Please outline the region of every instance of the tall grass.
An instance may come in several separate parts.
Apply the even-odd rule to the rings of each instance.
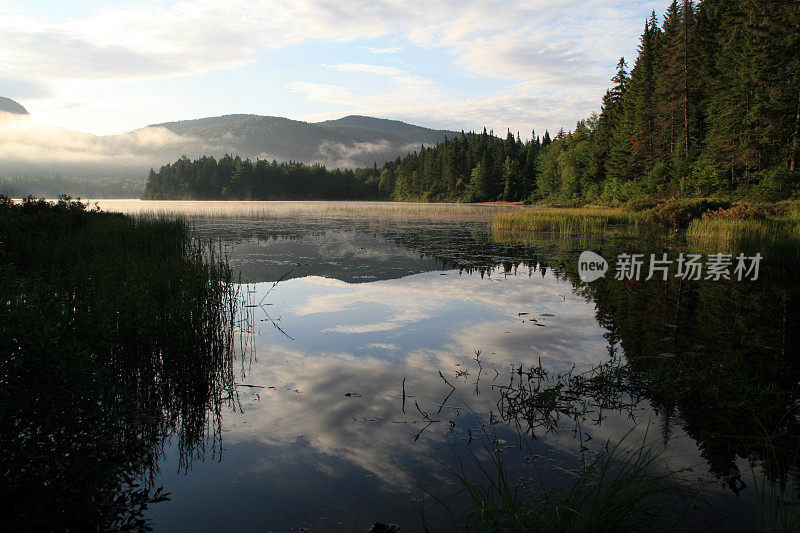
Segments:
[[[511,474],[501,451],[485,433],[488,443],[484,446],[490,461],[484,462],[475,452],[469,452],[479,471],[479,479],[470,479],[460,457],[456,468],[440,463],[466,494],[472,509],[467,518],[466,528],[489,532],[646,531],[677,531],[696,520],[691,512],[702,496],[703,487],[687,479],[686,472],[669,469],[662,452],[645,442],[628,447],[629,432],[615,445],[599,452],[584,463],[567,489],[557,490],[549,487],[540,479],[533,480],[517,479]]]
[[[165,495],[152,487],[152,478],[166,435],[177,434],[181,465],[204,453],[208,434],[219,435],[220,410],[232,390],[235,329],[240,299],[229,268],[214,249],[195,240],[184,221],[150,217],[132,217],[88,210],[86,205],[66,199],[53,203],[29,199],[19,204],[0,197],[0,384],[0,496],[12,513],[4,525],[7,530],[98,529],[140,529],[146,526],[142,512],[150,502],[162,500]],[[212,439],[214,453],[219,441]]]
[[[103,210],[124,212],[131,214],[147,213],[161,216],[210,219],[268,220],[278,217],[310,217],[326,219],[351,218],[424,219],[433,218],[485,220],[501,210],[508,210],[510,206],[481,205],[457,203],[431,203],[356,201],[157,201],[125,200],[97,200]],[[527,208],[517,207],[522,210]]]
[[[762,531],[780,532],[800,530],[800,473],[796,467],[790,467],[780,471],[775,470],[774,465],[785,464],[787,460],[796,465],[800,456],[800,446],[797,439],[787,439],[787,434],[777,434],[756,420],[762,432],[760,440],[761,455],[766,459],[762,462],[756,462],[753,457],[748,459],[759,511],[759,523]]]
[[[530,209],[498,214],[491,219],[490,230],[496,233],[513,233],[517,234],[542,233],[554,235],[589,234],[602,234],[614,227],[621,227],[625,228],[636,227],[639,215],[622,209],[614,208],[584,208],[578,209]]]
[[[689,225],[686,235],[687,245],[692,250],[711,253],[719,252],[732,254],[745,253],[748,257],[760,252],[767,260],[785,263],[797,262],[800,258],[800,219],[793,217],[783,217],[764,220],[744,219],[727,219],[707,218],[693,220]]]

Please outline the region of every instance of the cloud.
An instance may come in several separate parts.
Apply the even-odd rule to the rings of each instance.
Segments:
[[[522,80],[535,75],[538,52],[556,53],[555,58],[583,56],[582,65],[598,60],[615,58],[604,42],[578,40],[574,35],[599,34],[619,39],[615,31],[621,25],[628,31],[631,19],[638,21],[654,1],[633,10],[610,0],[587,2],[504,2],[501,7],[492,2],[399,3],[388,0],[375,2],[355,1],[337,5],[321,0],[286,3],[269,1],[200,2],[112,4],[83,19],[70,19],[49,23],[7,12],[0,23],[0,43],[6,51],[7,69],[38,73],[45,71],[50,77],[144,76],[186,73],[239,66],[252,60],[256,49],[273,49],[311,40],[347,41],[405,34],[416,46],[439,47],[449,50],[464,66],[480,74],[491,75],[501,65],[505,74]],[[362,47],[366,52],[382,54],[399,52],[402,47]]]
[[[319,84],[311,82],[294,82],[287,87],[302,94],[311,101],[329,104],[340,105],[348,102],[353,106],[371,107],[383,103],[406,106],[416,102],[418,104],[432,98],[444,98],[445,94],[442,90],[438,89],[434,81],[399,68],[390,66],[358,63],[344,63],[340,64],[321,65],[325,68],[348,74],[352,73],[373,75],[388,81],[391,85],[390,90],[377,94],[370,92],[360,94],[355,91],[340,85],[328,84]]]
[[[270,296],[283,318],[282,325],[296,335],[293,342],[272,334],[266,322],[257,341],[258,359],[242,382],[270,388],[239,392],[244,412],[225,416],[225,445],[258,442],[272,447],[275,453],[287,453],[287,461],[302,439],[315,458],[297,467],[329,462],[331,456],[370,472],[394,489],[409,490],[419,479],[419,459],[464,438],[479,425],[470,410],[485,424],[490,412],[498,413],[498,385],[508,385],[512,366],[536,364],[540,356],[546,369],[570,369],[575,362],[579,370],[607,359],[606,342],[595,319],[593,305],[571,291],[573,287],[551,274],[532,280],[523,275],[504,277],[496,269],[491,278],[443,276],[432,272],[395,280],[356,285],[320,278],[295,279],[279,283]],[[625,441],[633,445],[662,438],[659,433],[633,421],[623,412],[603,412],[603,425],[584,425],[594,438],[590,446],[596,449],[629,433]],[[394,331],[382,330],[377,336],[366,330],[338,334],[347,340],[333,347],[338,336],[324,336],[324,330],[375,323],[361,318],[379,314],[391,316],[405,309],[418,316],[414,321],[399,320]],[[540,436],[542,446],[573,457],[582,443],[569,430]],[[675,465],[696,466],[701,460],[692,439],[683,438],[674,443]],[[544,327],[533,326],[516,315],[517,310],[530,311],[548,324]],[[414,437],[427,423],[420,412],[437,413],[436,419],[415,442]],[[258,470],[279,468],[277,460],[252,466]],[[272,288],[271,282],[256,285],[257,297]],[[425,322],[436,322],[434,337],[426,336]],[[368,312],[345,313],[351,302]],[[473,350],[482,349],[480,370]],[[637,413],[646,421],[653,411],[642,410]],[[440,377],[439,371],[456,389],[450,397],[451,388]],[[571,428],[573,420],[566,420],[563,427]],[[404,410],[402,391],[408,395]],[[541,317],[543,311],[557,316]],[[389,312],[381,314],[377,305]],[[494,429],[503,432],[503,424]]]
[[[303,94],[308,99],[313,102],[327,103],[334,102],[342,102],[354,99],[356,96],[351,90],[341,86],[332,84],[322,84],[310,82],[298,81],[287,85],[287,88]]]
[[[40,123],[26,116],[21,117],[0,113],[0,159],[36,161],[46,160],[56,162],[79,163],[93,162],[100,163],[121,163],[142,164],[150,151],[179,148],[192,140],[162,128],[149,128],[122,135],[100,137]]]
[[[313,103],[323,103],[341,110],[402,117],[423,116],[434,111],[433,120],[456,124],[493,117],[489,123],[498,127],[516,122],[541,124],[545,115],[551,128],[559,123],[569,127],[588,110],[583,103],[591,98],[595,109],[618,56],[625,50],[633,51],[644,20],[650,10],[664,8],[657,2],[596,0],[532,1],[405,2],[356,0],[337,4],[324,0],[281,2],[274,0],[217,2],[205,0],[167,4],[159,2],[113,3],[82,16],[49,21],[0,8],[0,47],[4,52],[4,70],[9,79],[58,86],[60,80],[102,80],[163,79],[237,68],[256,62],[260,51],[281,49],[300,43],[375,41],[375,46],[360,46],[370,54],[391,55],[401,51],[401,46],[385,46],[385,41],[411,43],[402,47],[403,52],[443,54],[465,73],[498,82],[493,89],[457,99],[435,72],[414,73],[388,66],[347,63],[329,66],[344,73],[370,73],[384,77],[396,87],[379,95],[363,95],[354,84],[326,84],[309,77],[287,83]],[[508,114],[520,110],[526,97],[579,93],[581,106],[563,105],[553,112],[544,104],[524,108],[521,115]]]
[[[397,346],[392,344],[378,343],[371,343],[364,346],[365,349],[372,349],[393,350],[397,350],[398,348]]]
[[[160,167],[164,162],[173,160],[183,153],[195,151],[197,154],[219,150],[216,146],[207,145],[190,136],[179,135],[165,128],[157,127],[145,128],[121,135],[98,136],[41,123],[29,116],[0,113],[0,159],[5,173],[24,172],[49,172],[53,170],[75,176],[104,176],[145,178],[147,168]]]
[[[395,67],[358,63],[345,63],[341,64],[323,65],[324,67],[347,73],[365,73],[378,75],[387,77],[399,83],[406,84],[412,84],[421,82],[427,84],[431,82],[419,76],[414,76],[403,70]]]
[[[385,47],[381,48],[369,47],[360,47],[368,53],[375,54],[394,54],[398,53],[404,49],[396,46],[394,47]]]
[[[390,66],[356,64],[328,65],[339,71],[373,74],[389,80],[392,84],[387,90],[377,93],[358,94],[342,86],[316,84],[304,82],[295,83],[290,87],[312,101],[328,104],[333,111],[311,117],[310,120],[322,120],[349,113],[369,114],[380,108],[382,115],[448,129],[459,123],[463,129],[479,131],[485,126],[501,134],[508,128],[527,137],[532,125],[540,126],[540,135],[548,125],[554,130],[568,117],[576,117],[564,125],[570,129],[578,119],[588,116],[597,106],[597,91],[586,82],[556,92],[552,92],[553,74],[543,74],[541,78],[515,83],[494,93],[475,97],[457,98],[447,91],[439,89],[433,81]]]
[[[377,142],[356,142],[351,145],[330,141],[323,141],[318,150],[320,159],[326,166],[334,168],[354,168],[360,166],[358,161],[363,161],[365,157],[371,157],[377,162],[391,159],[399,152],[410,152],[419,147],[419,143],[409,143],[398,148],[385,139]]]
[[[413,275],[400,279],[353,285],[338,281],[332,283],[324,278],[305,278],[301,283],[314,287],[313,293],[290,309],[291,314],[308,319],[316,316],[338,318],[338,322],[324,327],[320,331],[354,336],[378,333],[403,336],[444,314],[457,310],[467,325],[436,330],[439,344],[412,351],[407,357],[418,360],[415,365],[431,369],[450,366],[452,354],[468,354],[477,349],[494,352],[493,359],[501,364],[510,364],[526,354],[535,353],[547,363],[561,364],[565,354],[569,354],[569,361],[587,364],[596,361],[598,356],[597,345],[601,346],[600,357],[605,357],[605,342],[583,297],[569,293],[563,284],[551,273],[534,284],[524,275],[504,277],[502,269],[497,268],[487,280],[470,279],[469,292],[464,290],[465,280],[458,276],[441,276],[438,272]],[[545,327],[534,326],[531,320],[517,316],[518,311],[531,312],[531,319],[542,313],[556,314],[557,317],[537,318]],[[473,313],[485,314],[496,318],[473,323],[465,316]],[[353,315],[356,309],[371,309],[369,314]],[[498,307],[499,293],[504,294],[503,305]],[[422,364],[430,358],[432,364]],[[341,314],[352,310],[350,315]]]
[[[35,98],[46,98],[53,94],[52,88],[46,83],[32,82],[19,79],[0,77],[0,95],[16,99]]]

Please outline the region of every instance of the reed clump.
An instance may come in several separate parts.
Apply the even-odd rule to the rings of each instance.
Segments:
[[[0,496],[12,512],[5,526],[8,530],[136,530],[148,526],[142,514],[148,505],[167,496],[151,484],[166,435],[176,434],[182,466],[204,454],[208,435],[219,433],[220,409],[233,383],[234,332],[239,298],[229,267],[214,248],[197,241],[184,221],[101,212],[65,197],[54,203],[30,198],[18,203],[0,196],[0,398]]]
[[[484,436],[488,442],[484,447],[488,462],[471,452],[473,461],[479,466],[480,478],[470,477],[466,472],[466,466],[459,457],[458,468],[439,462],[466,494],[471,510],[465,521],[467,529],[491,532],[636,531],[674,531],[697,525],[692,510],[702,497],[703,487],[695,481],[689,481],[688,471],[677,471],[669,468],[663,453],[650,444],[628,445],[630,432],[616,444],[587,457],[566,489],[558,490],[545,486],[541,480],[520,478],[512,475],[502,452],[487,432]]]
[[[694,220],[690,223],[686,233],[686,241],[690,250],[711,253],[743,254],[750,256],[760,253],[767,261],[787,264],[791,264],[800,261],[800,217],[791,212],[781,216],[767,218],[763,216],[753,217],[728,215],[724,212]]]
[[[203,219],[270,220],[283,217],[309,217],[332,220],[339,219],[448,219],[485,220],[500,211],[515,208],[507,205],[452,203],[434,203],[355,201],[196,201],[118,200],[102,200],[98,203],[104,210],[125,212],[131,214],[150,214],[158,216],[177,217],[192,219]],[[517,209],[524,209],[520,205]]]
[[[617,208],[532,208],[528,209],[502,213],[493,217],[490,222],[490,230],[495,233],[506,233],[523,234],[540,233],[554,235],[592,234],[602,234],[613,228],[635,228],[638,224],[640,215],[636,213]]]

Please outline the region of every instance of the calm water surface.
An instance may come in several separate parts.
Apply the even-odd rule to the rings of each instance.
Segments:
[[[428,212],[416,207],[283,203],[265,217],[270,205],[242,205],[241,218],[202,204],[203,218],[194,221],[198,235],[219,241],[241,279],[249,300],[238,383],[222,413],[221,449],[209,443],[187,469],[179,465],[177,452],[169,446],[161,462],[158,480],[171,494],[171,501],[154,505],[148,515],[157,531],[366,531],[376,521],[400,524],[402,531],[423,531],[423,519],[435,530],[450,530],[454,523],[429,494],[443,497],[454,492],[453,479],[436,460],[457,466],[456,456],[463,458],[467,474],[478,476],[471,453],[486,460],[487,435],[503,453],[515,475],[539,475],[550,487],[566,486],[584,451],[590,453],[624,439],[634,445],[647,441],[666,451],[672,468],[693,468],[691,478],[708,480],[713,507],[722,514],[746,508],[754,499],[746,458],[758,455],[745,439],[757,425],[736,402],[737,374],[709,400],[704,383],[643,385],[641,398],[627,398],[611,410],[588,401],[579,414],[570,409],[528,418],[509,412],[503,394],[523,381],[522,370],[540,366],[554,373],[579,373],[616,359],[640,369],[656,359],[675,361],[752,361],[766,354],[777,362],[746,370],[751,381],[764,380],[794,399],[797,382],[794,320],[797,298],[794,283],[699,283],[687,286],[658,282],[634,285],[601,281],[589,287],[577,281],[576,255],[587,246],[605,253],[637,246],[628,241],[547,240],[511,244],[487,231],[486,218],[494,210],[450,206],[451,212]],[[100,202],[103,209],[192,211],[187,203]],[[724,528],[746,530],[755,525],[752,515]],[[763,418],[794,416],[788,404]],[[782,476],[793,465],[771,465]],[[463,509],[463,500],[452,499],[451,510]],[[724,372],[709,379],[718,384],[728,379]]]

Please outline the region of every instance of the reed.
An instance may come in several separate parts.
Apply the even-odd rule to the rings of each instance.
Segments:
[[[99,212],[66,198],[56,203],[32,199],[17,203],[0,197],[0,339],[0,440],[0,496],[14,511],[4,525],[7,530],[95,529],[99,530],[140,529],[148,526],[142,515],[148,504],[164,499],[166,494],[151,485],[166,436],[175,434],[183,467],[208,452],[219,453],[220,408],[231,401],[239,295],[231,270],[214,247],[196,240],[185,221]]]
[[[785,435],[777,434],[756,420],[762,432],[759,443],[762,454],[768,460],[760,463],[749,457],[748,461],[759,513],[759,522],[761,531],[770,531],[774,532],[795,531],[800,530],[800,473],[796,467],[788,468],[782,472],[773,472],[769,465],[784,464],[787,460],[792,464],[797,464],[800,457],[800,448],[796,439],[787,439]]]
[[[486,220],[500,211],[512,209],[525,210],[523,206],[511,207],[507,205],[448,203],[376,202],[342,201],[181,201],[99,200],[99,204],[105,211],[117,211],[132,214],[149,214],[158,216],[204,219],[270,220],[280,217],[309,217],[327,219],[363,219],[367,218],[410,219],[424,219],[435,218],[481,220]]]
[[[602,234],[613,228],[634,228],[638,225],[639,215],[619,208],[566,208],[540,209],[534,208],[519,211],[502,213],[493,217],[490,222],[490,231],[498,233],[511,233],[521,235],[535,233],[553,235],[597,234]]]
[[[703,486],[688,480],[687,472],[669,469],[662,452],[645,443],[629,446],[629,432],[615,445],[599,452],[585,462],[577,472],[571,485],[566,490],[556,490],[546,486],[541,479],[531,481],[515,477],[509,470],[501,451],[492,444],[493,440],[486,432],[484,450],[488,453],[489,461],[482,460],[475,452],[469,452],[480,473],[480,479],[470,478],[461,459],[455,467],[439,462],[466,494],[471,507],[466,523],[467,529],[494,532],[637,531],[670,531],[681,530],[697,520],[691,511],[702,499]]]
[[[707,218],[693,220],[687,229],[686,238],[689,249],[698,252],[735,254],[743,253],[749,256],[759,253],[768,261],[783,263],[796,263],[800,258],[800,219],[791,216],[764,220]]]

